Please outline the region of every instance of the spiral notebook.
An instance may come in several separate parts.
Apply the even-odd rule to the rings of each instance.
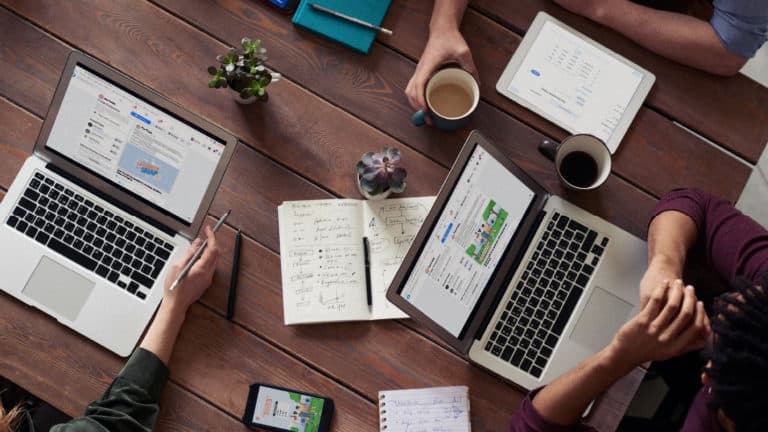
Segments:
[[[379,391],[379,403],[380,431],[385,432],[471,432],[470,424],[468,386],[453,386],[416,389],[383,391]]]

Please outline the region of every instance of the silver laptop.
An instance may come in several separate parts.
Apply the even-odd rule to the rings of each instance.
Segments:
[[[531,389],[546,384],[608,344],[619,328],[639,310],[638,286],[646,266],[646,245],[644,241],[556,196],[551,195],[475,130],[468,138],[439,193],[434,205],[386,293],[388,299],[475,363],[526,389]]]
[[[100,62],[77,52],[70,55],[34,149],[0,205],[0,289],[39,310],[121,356],[129,355],[162,299],[165,274],[170,265],[182,255],[198,231],[235,148],[236,138]]]

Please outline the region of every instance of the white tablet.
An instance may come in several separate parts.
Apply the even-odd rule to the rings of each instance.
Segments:
[[[653,74],[569,27],[544,12],[539,12],[526,35],[497,82],[496,88],[498,92],[556,124],[572,134],[589,133],[601,138],[614,153],[650,90],[656,78]]]

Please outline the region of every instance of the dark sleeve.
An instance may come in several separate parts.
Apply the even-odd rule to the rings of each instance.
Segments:
[[[159,415],[159,401],[169,374],[167,367],[151,352],[138,348],[134,352],[120,373],[99,400],[91,403],[87,408],[84,416],[76,418],[65,424],[54,426],[50,432],[75,432],[98,431],[110,432],[121,431],[150,431],[154,429]]]
[[[724,278],[729,281],[738,275],[756,282],[759,275],[768,269],[768,231],[752,219],[733,207],[728,201],[698,189],[676,189],[664,196],[657,205],[654,211],[653,217],[666,211],[677,211],[687,215],[694,221],[698,229],[698,242],[703,246],[708,264]]]
[[[581,424],[577,424],[565,426],[550,422],[542,417],[536,410],[531,401],[541,389],[540,388],[530,392],[513,416],[509,428],[509,432],[575,432],[590,431],[591,429]]]

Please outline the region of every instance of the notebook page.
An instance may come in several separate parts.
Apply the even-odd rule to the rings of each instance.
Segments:
[[[454,386],[417,389],[385,391],[379,392],[379,403],[380,431],[387,432],[470,432],[468,386]]]
[[[366,297],[361,218],[362,214],[361,202],[356,200],[334,200],[286,201],[278,208],[280,239],[284,319],[286,325],[291,324],[371,319]]]
[[[373,319],[407,318],[406,314],[386,299],[386,293],[410,246],[434,202],[435,197],[389,199],[378,201],[365,201],[364,206],[364,231],[369,240],[370,251]]]

